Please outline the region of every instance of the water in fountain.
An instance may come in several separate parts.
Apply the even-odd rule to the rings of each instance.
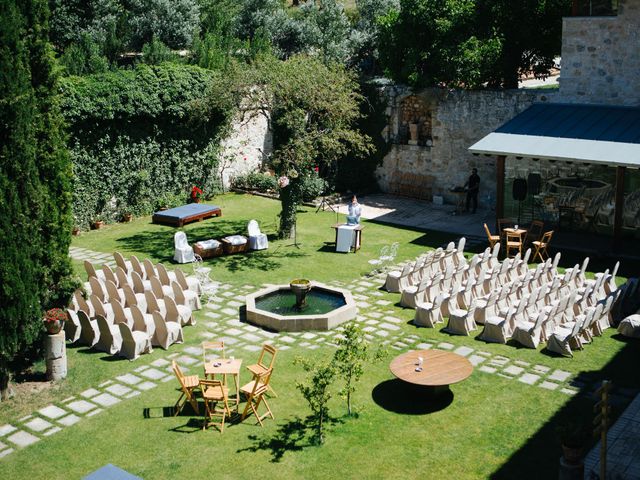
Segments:
[[[312,288],[306,296],[306,305],[302,312],[296,305],[296,296],[292,290],[279,290],[260,297],[256,299],[256,308],[285,316],[305,315],[324,314],[346,305],[346,302],[343,295],[336,292],[332,292],[316,288]]]

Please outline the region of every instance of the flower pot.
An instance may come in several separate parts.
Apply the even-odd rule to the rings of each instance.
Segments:
[[[132,221],[133,219],[133,215],[130,213],[124,213],[122,219],[123,222],[128,223]]]
[[[72,235],[74,236],[78,236],[80,233],[80,228],[78,227],[73,227],[72,231]]]
[[[105,226],[105,222],[100,220],[101,221],[94,221],[91,226],[92,226],[92,229],[100,229],[104,227]]]
[[[62,329],[64,322],[59,320],[55,320],[53,321],[48,321],[43,323],[45,323],[45,327],[49,335],[55,335],[59,333]]]
[[[200,203],[201,201],[201,199],[199,198],[194,198],[192,199],[193,203]]]

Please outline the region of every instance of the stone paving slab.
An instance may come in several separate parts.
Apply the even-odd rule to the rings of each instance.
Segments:
[[[114,405],[119,402],[120,402],[120,399],[108,393],[103,393],[91,399],[100,405],[104,407],[108,407]]]
[[[65,426],[69,426],[74,424],[77,423],[80,419],[81,418],[73,414],[71,414],[58,420],[56,421],[61,424]]]
[[[97,406],[85,400],[78,400],[65,405],[69,408],[75,412],[82,414],[86,413],[93,409]]]
[[[497,369],[486,365],[484,365],[480,367],[479,370],[486,373],[495,373]]]
[[[43,419],[36,417],[23,425],[31,430],[37,432],[41,432],[53,426],[51,423]]]
[[[166,376],[166,374],[158,370],[153,368],[149,368],[149,369],[139,373],[141,374],[141,375],[147,378],[154,380],[158,380]]]
[[[571,373],[566,371],[559,370],[555,370],[552,374],[548,376],[548,379],[563,382],[567,380],[571,375]]]
[[[447,350],[452,350],[454,347],[454,345],[450,343],[446,342],[442,342],[438,344],[438,349]]]
[[[38,437],[24,431],[18,431],[7,437],[7,440],[19,447],[22,448],[35,443],[40,440]]]
[[[472,365],[476,366],[480,364],[486,360],[486,358],[482,356],[474,354],[474,355],[469,356],[468,359]]]
[[[523,372],[523,368],[512,365],[513,366],[509,366],[503,370],[503,372],[512,375],[518,375]]]
[[[17,428],[11,425],[7,424],[0,426],[0,437],[7,435],[17,430]]]
[[[526,373],[517,379],[521,382],[530,385],[532,385],[537,382],[540,378],[540,377],[541,376],[530,373]]]
[[[0,451],[0,458],[2,458],[12,453],[13,453],[14,450],[12,448],[8,448],[10,449]]]
[[[137,386],[137,388],[138,388],[145,391],[156,387],[158,385],[152,382],[146,381]]]
[[[118,384],[114,384],[106,388],[105,390],[110,393],[119,396],[123,396],[131,392],[131,388]],[[94,401],[98,401],[95,398]]]
[[[465,346],[460,346],[454,350],[454,354],[455,353],[462,356],[467,356],[474,351],[472,348]]]
[[[68,412],[61,408],[54,405],[50,405],[43,408],[38,411],[41,415],[51,419],[55,419],[60,417],[68,413]]]
[[[139,384],[142,380],[141,378],[135,375],[131,374],[127,374],[116,377],[117,380],[123,383],[130,385],[135,385]]]
[[[546,381],[544,381],[538,385],[542,388],[544,388],[550,390],[555,390],[557,389],[559,385],[555,383]]]
[[[62,430],[62,428],[60,427],[55,427],[49,430],[44,433],[44,436],[50,436]]]

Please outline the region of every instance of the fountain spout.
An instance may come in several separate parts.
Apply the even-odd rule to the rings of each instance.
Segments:
[[[311,281],[304,279],[295,279],[290,282],[290,286],[291,290],[295,295],[296,299],[296,308],[300,310],[304,309],[306,306],[306,297],[308,293],[311,289]]]

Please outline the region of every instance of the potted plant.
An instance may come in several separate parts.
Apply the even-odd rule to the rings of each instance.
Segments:
[[[192,188],[191,193],[191,201],[194,203],[200,203],[203,197],[203,190],[198,187],[194,185]]]
[[[105,223],[104,219],[102,215],[98,215],[93,221],[91,224],[92,229],[100,229],[104,227]]]
[[[128,223],[132,221],[133,219],[133,214],[129,212],[125,212],[122,216],[122,220],[124,223]]]
[[[588,431],[582,423],[575,421],[571,421],[562,425],[558,428],[563,454],[565,461],[570,464],[578,464],[582,458],[583,451],[588,437]]]
[[[63,309],[57,308],[53,308],[46,311],[44,317],[43,321],[48,334],[53,335],[58,334],[61,330],[63,326],[66,319],[66,314]]]
[[[72,229],[72,235],[74,236],[78,236],[80,233],[80,228],[78,226],[74,226]]]

